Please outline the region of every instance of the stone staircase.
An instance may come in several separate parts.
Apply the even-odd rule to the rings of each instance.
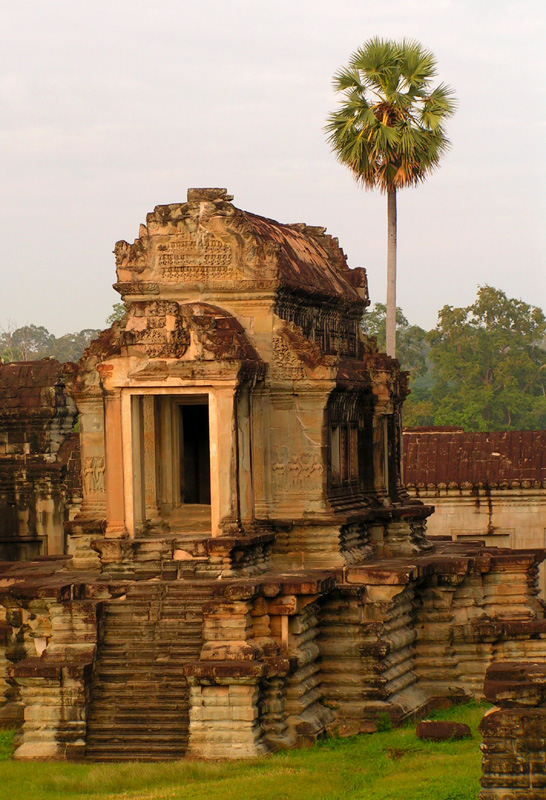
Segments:
[[[150,761],[171,760],[183,757],[187,748],[189,719],[189,687],[182,672],[183,664],[198,659],[202,644],[202,604],[212,596],[212,581],[165,580],[138,580],[130,585],[125,596],[105,602],[101,628],[101,636],[91,689],[91,699],[87,727],[86,759],[97,761]]]

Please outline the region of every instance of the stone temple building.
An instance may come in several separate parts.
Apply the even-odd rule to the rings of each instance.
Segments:
[[[64,522],[65,552],[0,566],[0,688],[4,701],[0,717],[18,722],[16,758],[175,759],[185,755],[226,758],[248,757],[313,741],[329,730],[343,734],[374,731],[379,714],[396,721],[424,712],[441,698],[481,693],[485,671],[492,659],[545,659],[546,620],[535,582],[544,550],[496,548],[477,542],[426,539],[426,520],[433,508],[408,495],[402,483],[400,409],[407,391],[405,373],[360,332],[360,320],[368,303],[365,270],[349,268],[337,241],[315,226],[281,224],[237,209],[224,189],[192,189],[187,202],[155,207],[133,244],[116,243],[117,288],[128,309],[126,317],[99,336],[77,364],[63,367],[59,392],[78,413],[82,496]]]

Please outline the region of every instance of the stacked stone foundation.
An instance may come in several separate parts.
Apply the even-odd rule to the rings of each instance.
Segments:
[[[480,725],[483,740],[482,774],[480,800],[542,800],[546,795],[546,664],[533,662],[494,662],[487,671],[484,689],[485,695],[495,706],[486,713]]]
[[[244,538],[216,543],[213,553],[224,551],[225,578],[216,567],[208,572],[201,544],[185,562],[186,578],[159,559],[152,571],[147,549],[132,551],[126,577],[111,574],[111,558],[102,573],[76,572],[68,557],[1,566],[6,587],[1,594],[3,643],[0,652],[5,720],[18,721],[15,757],[116,760],[155,760],[186,756],[205,758],[253,758],[279,749],[310,744],[329,732],[344,735],[374,731],[384,714],[396,722],[423,714],[443,697],[483,696],[485,670],[497,658],[546,660],[546,621],[536,588],[537,565],[544,553],[442,544],[434,553],[412,558],[376,559],[334,570],[314,569],[253,572],[253,555],[267,540],[249,536],[249,557],[229,557],[233,550],[244,552]],[[138,693],[139,680],[152,680],[157,683],[165,674],[165,691]],[[157,730],[156,743],[144,731]],[[178,675],[170,689],[168,674]]]

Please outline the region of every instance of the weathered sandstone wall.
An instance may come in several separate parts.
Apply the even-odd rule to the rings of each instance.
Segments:
[[[64,522],[75,514],[81,501],[81,484],[79,454],[79,435],[73,431],[77,416],[75,404],[65,392],[61,364],[50,358],[40,361],[0,364],[0,559],[7,560],[25,559],[47,554],[61,554],[65,552]]]

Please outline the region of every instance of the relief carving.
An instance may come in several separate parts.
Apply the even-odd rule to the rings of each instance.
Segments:
[[[179,234],[176,239],[158,246],[158,262],[163,278],[168,280],[183,281],[209,280],[213,278],[227,278],[231,273],[231,266],[233,258],[231,247],[209,235],[198,238],[187,234]]]
[[[124,334],[124,339],[126,347],[136,347],[152,358],[170,357],[179,358],[183,356],[190,344],[190,334],[179,312],[178,302],[170,301],[151,301],[153,302],[133,303]]]
[[[302,379],[305,375],[303,367],[296,355],[292,351],[283,337],[275,336],[272,342],[273,355],[272,368],[272,375],[273,379],[282,380]]]
[[[272,466],[274,495],[300,495],[306,493],[319,493],[322,488],[322,478],[324,469],[318,452],[307,452],[290,455],[287,447],[275,448],[274,455],[274,462]]]
[[[85,490],[87,495],[104,493],[104,478],[105,464],[104,457],[100,456],[85,457],[83,468],[83,479]]]
[[[281,294],[275,308],[276,312],[280,318],[300,328],[304,337],[317,345],[324,354],[356,357],[360,315],[356,316],[352,313],[348,314],[346,309],[329,309],[304,304],[290,296]]]
[[[113,288],[119,292],[122,296],[136,294],[136,295],[143,294],[159,294],[159,285],[156,283],[150,282],[128,281],[130,282],[119,282],[114,284]]]
[[[114,252],[116,260],[116,267],[125,269],[139,273],[143,272],[147,265],[147,258],[146,247],[142,239],[139,238],[132,244],[122,241],[117,242],[115,246]]]

